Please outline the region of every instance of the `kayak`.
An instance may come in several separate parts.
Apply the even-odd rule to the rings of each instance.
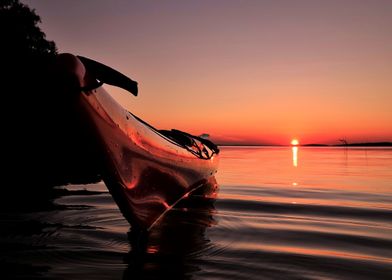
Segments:
[[[125,218],[129,221],[132,227],[149,230],[160,218],[178,202],[194,192],[207,198],[216,195],[217,185],[214,176],[217,171],[219,159],[219,148],[209,140],[177,130],[158,130],[124,108],[104,89],[103,84],[106,83],[121,87],[137,96],[137,83],[113,69],[96,61],[80,56],[74,56],[65,54],[62,59],[65,66],[74,75],[80,86],[80,93],[77,98],[77,105],[84,118],[86,124],[93,134],[104,159],[103,178],[104,182]]]

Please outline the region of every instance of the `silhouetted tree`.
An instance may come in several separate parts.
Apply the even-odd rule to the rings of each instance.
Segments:
[[[39,187],[82,182],[93,182],[99,180],[98,160],[94,148],[94,144],[85,126],[77,108],[76,98],[64,90],[69,80],[63,77],[56,67],[56,58],[57,50],[54,42],[47,40],[45,35],[38,26],[40,18],[34,11],[18,0],[0,0],[0,83],[1,117],[2,123],[0,127],[3,137],[2,147],[9,151],[1,158],[2,166],[6,166],[5,174],[12,183],[7,189],[18,192],[21,188],[25,191],[37,192]]]
[[[34,89],[34,85],[39,84],[39,80],[47,66],[49,61],[55,57],[57,50],[54,42],[46,40],[46,36],[37,25],[41,22],[40,18],[35,12],[26,5],[17,0],[0,0],[0,36],[1,40],[0,49],[0,77],[2,87],[6,93],[6,98],[12,98],[24,94],[28,91],[30,92]]]
[[[17,0],[0,0],[0,34],[2,43],[0,45],[1,55],[10,58],[31,56],[34,55],[53,55],[57,52],[55,44],[53,41],[47,41],[45,35],[38,26],[41,21],[40,17],[35,12],[26,5]]]

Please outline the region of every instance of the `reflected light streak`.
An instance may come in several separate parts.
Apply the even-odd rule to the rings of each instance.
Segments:
[[[292,156],[293,166],[296,167],[298,166],[298,148],[299,147],[296,146],[292,147]]]
[[[382,262],[391,263],[391,259],[389,258],[370,255],[347,251],[329,249],[317,248],[311,248],[292,246],[276,245],[272,245],[264,244],[260,245],[250,242],[247,243],[243,242],[237,242],[232,247],[244,249],[252,248],[252,250],[256,250],[283,253],[281,252],[299,254],[303,256],[307,256],[334,257],[345,259],[364,260],[372,260],[378,262]]]

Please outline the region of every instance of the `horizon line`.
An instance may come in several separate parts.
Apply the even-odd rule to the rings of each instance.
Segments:
[[[316,143],[302,144],[296,145],[294,146],[301,147],[354,147],[390,147],[392,146],[392,142],[386,141],[382,141],[380,142],[359,142],[355,143],[337,144],[330,144]],[[248,143],[250,144],[242,143],[218,143],[215,145],[222,146],[263,146],[282,147],[293,146],[295,145],[287,144],[278,144]]]

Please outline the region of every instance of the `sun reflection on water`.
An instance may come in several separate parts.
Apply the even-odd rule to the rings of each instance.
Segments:
[[[294,167],[298,167],[298,148],[297,146],[293,146],[292,149],[292,159],[293,165]]]

